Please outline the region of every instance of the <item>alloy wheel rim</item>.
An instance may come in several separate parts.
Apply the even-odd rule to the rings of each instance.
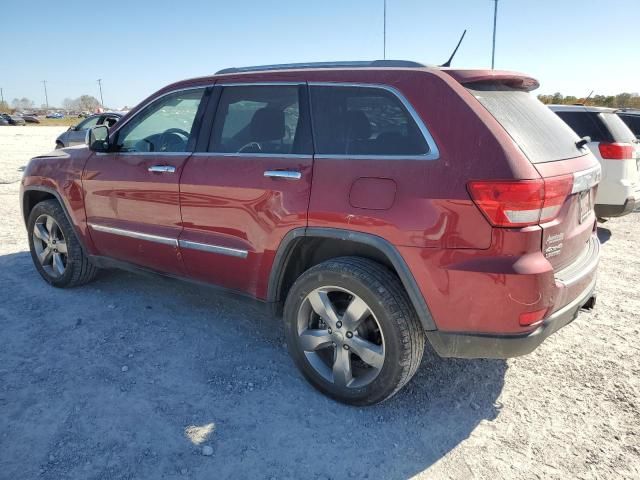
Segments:
[[[385,359],[385,344],[382,329],[371,309],[362,298],[350,291],[337,286],[326,286],[314,290],[305,297],[298,311],[297,322],[298,343],[310,366],[325,380],[339,387],[348,388],[362,388],[374,381],[382,369]]]
[[[45,272],[52,278],[58,278],[65,274],[68,258],[68,252],[66,240],[62,231],[59,225],[54,218],[49,215],[43,214],[37,218],[34,225],[32,238],[36,255],[39,262]]]

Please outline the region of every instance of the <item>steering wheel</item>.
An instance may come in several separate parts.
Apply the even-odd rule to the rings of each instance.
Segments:
[[[159,147],[157,151],[162,152],[168,151],[171,152],[176,152],[183,151],[185,148],[189,138],[189,133],[184,130],[177,128],[170,128],[163,132],[158,139],[158,145]]]
[[[255,149],[259,152],[263,150],[262,149],[261,145],[257,142],[253,141],[246,144],[239,149],[237,153],[243,153],[247,150],[251,149]]]

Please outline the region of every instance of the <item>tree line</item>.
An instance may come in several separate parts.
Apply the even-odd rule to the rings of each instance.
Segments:
[[[584,104],[590,106],[597,106],[615,108],[635,108],[640,109],[640,95],[637,93],[622,93],[615,95],[608,96],[602,95],[595,95],[588,98],[572,96],[564,96],[559,91],[551,95],[538,95],[538,99],[545,104],[562,104],[566,105],[579,104]]]
[[[74,99],[70,98],[65,98],[62,103],[62,108],[66,110],[79,111],[87,111],[92,112],[101,106],[99,100],[90,95],[82,95],[79,97]],[[21,98],[14,98],[10,104],[5,101],[0,101],[0,112],[17,112],[35,110],[35,103],[31,100],[25,97]],[[39,109],[47,109],[47,105],[42,104]],[[49,106],[48,109],[54,109],[57,107]]]

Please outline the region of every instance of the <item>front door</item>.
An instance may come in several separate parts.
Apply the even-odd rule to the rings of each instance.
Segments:
[[[85,191],[85,207],[91,236],[99,254],[116,259],[166,273],[184,275],[184,269],[179,256],[177,240],[181,230],[181,221],[179,199],[179,179],[187,160],[191,154],[197,133],[194,122],[206,88],[194,88],[174,92],[161,96],[119,127],[111,138],[115,145],[113,153],[95,153],[89,158],[83,174],[83,187]]]
[[[311,184],[312,152],[305,84],[279,84],[241,85],[216,85],[210,104],[217,106],[209,144],[189,159],[182,176],[180,190],[183,227],[179,242],[186,269],[191,277],[261,298],[266,296],[267,278],[277,249],[283,237],[293,228],[306,226]]]

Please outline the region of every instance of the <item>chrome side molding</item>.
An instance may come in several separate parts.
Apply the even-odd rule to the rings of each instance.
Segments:
[[[185,240],[181,240],[177,239],[118,228],[105,226],[89,222],[89,226],[96,231],[138,239],[182,248],[202,251],[212,253],[241,258],[245,258],[249,255],[247,250],[233,248]]]
[[[168,245],[176,246],[177,244],[176,240],[169,237],[165,237],[156,235],[139,232],[123,229],[105,226],[97,224],[89,223],[89,226],[94,230],[101,232],[133,238]]]
[[[207,252],[214,253],[242,258],[246,258],[248,254],[248,250],[244,250],[214,245],[196,242],[185,240],[178,240],[178,243],[181,248],[185,248],[197,250]]]

